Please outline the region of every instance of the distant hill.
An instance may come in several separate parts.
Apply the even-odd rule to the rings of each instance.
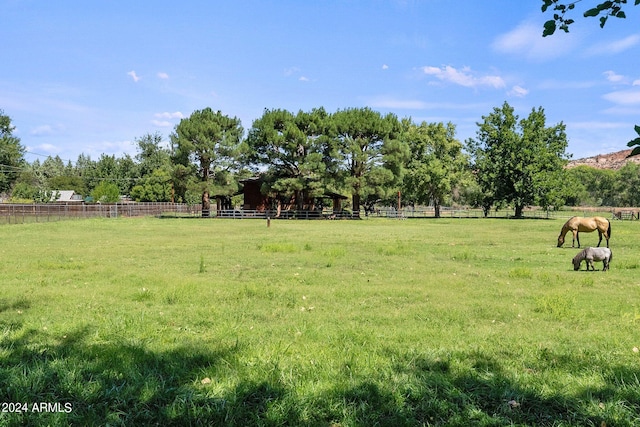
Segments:
[[[599,169],[604,169],[617,170],[623,167],[628,162],[632,162],[640,164],[640,155],[629,158],[626,157],[631,153],[632,149],[628,149],[608,154],[602,154],[591,157],[583,158],[569,161],[567,167],[570,168],[583,165],[593,167]]]

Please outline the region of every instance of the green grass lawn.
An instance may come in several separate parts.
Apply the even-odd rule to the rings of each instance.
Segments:
[[[564,220],[450,219],[333,221],[272,221],[269,229],[263,220],[137,219],[96,219],[0,226],[0,425],[310,425],[325,426],[416,425],[520,425],[631,426],[640,424],[640,222],[614,222],[610,245],[614,255],[610,272],[573,271],[571,260],[579,249],[556,248],[556,239]],[[582,246],[597,245],[597,233],[582,233]]]

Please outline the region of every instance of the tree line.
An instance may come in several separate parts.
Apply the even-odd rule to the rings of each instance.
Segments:
[[[160,133],[147,134],[135,139],[137,154],[119,157],[103,154],[95,161],[83,153],[73,162],[55,157],[25,162],[25,149],[13,132],[10,118],[0,110],[0,194],[14,202],[49,202],[55,190],[74,190],[77,194],[90,195],[94,201],[115,202],[124,194],[136,201],[201,203],[204,211],[210,211],[213,198],[219,206],[230,208],[241,203],[238,195],[244,179],[260,176],[262,194],[271,200],[274,208],[305,209],[319,207],[329,194],[340,194],[351,197],[347,207],[355,212],[372,210],[376,206],[396,206],[400,193],[403,205],[433,205],[437,217],[442,206],[456,204],[482,208],[487,214],[491,208],[513,207],[515,217],[521,217],[526,206],[557,209],[565,205],[595,205],[638,206],[640,201],[635,190],[640,182],[640,169],[631,163],[618,171],[603,171],[588,167],[566,168],[570,157],[566,152],[568,143],[564,123],[548,126],[543,108],[532,109],[527,117],[519,118],[507,102],[495,108],[478,123],[475,137],[462,142],[457,139],[455,125],[451,123],[415,123],[409,118],[399,119],[395,114],[382,114],[369,108],[349,108],[330,113],[323,108],[294,112],[281,109],[266,109],[246,133],[239,119],[208,108],[195,111],[176,125],[167,144]]]

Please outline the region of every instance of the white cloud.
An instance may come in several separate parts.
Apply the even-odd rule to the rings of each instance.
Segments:
[[[426,102],[414,99],[401,99],[391,96],[383,96],[385,95],[376,97],[365,99],[366,104],[372,107],[376,108],[426,110],[469,110],[484,109],[488,108],[488,105],[475,103],[463,104],[448,102]]]
[[[29,132],[29,135],[34,136],[48,136],[56,134],[64,130],[62,126],[58,125],[56,126],[46,125],[42,125],[34,128]]]
[[[609,70],[610,71],[606,71],[603,73],[606,77],[609,82],[616,83],[621,83],[625,81],[626,80],[625,76],[618,74],[613,71]]]
[[[290,76],[292,75],[300,72],[300,69],[297,67],[289,67],[291,68],[286,68],[283,73],[284,73],[285,76]]]
[[[157,77],[164,80],[169,79],[169,75],[167,73],[163,72],[158,72],[157,75]]]
[[[508,95],[518,97],[522,97],[526,96],[529,92],[529,90],[522,87],[518,85],[516,85],[512,87],[512,88],[508,93]]]
[[[133,71],[126,72],[128,73],[126,74],[132,78],[134,82],[138,82],[141,78],[137,75],[135,71],[131,70]]]
[[[83,147],[83,153],[90,155],[92,157],[98,157],[102,154],[112,155],[120,155],[124,153],[133,154],[136,146],[133,141],[125,140],[121,141],[103,141]]]
[[[310,82],[311,80],[310,78],[306,76],[301,74],[301,69],[297,67],[294,67],[296,66],[284,69],[283,73],[285,77],[293,77],[297,76],[297,80],[303,82]]]
[[[621,116],[625,115],[632,116],[636,116],[634,117],[640,116],[640,105],[635,107],[629,106],[615,106],[602,110],[602,113],[605,114],[617,116]],[[628,127],[632,129],[633,125],[630,125]]]
[[[634,80],[632,84],[632,86],[640,86],[640,79],[636,80]]]
[[[627,37],[623,39],[617,40],[613,42],[608,45],[608,49],[610,53],[619,53],[624,51],[632,47],[637,45],[640,41],[640,35],[636,34]]]
[[[593,130],[619,129],[623,129],[628,127],[628,123],[618,122],[607,122],[591,121],[586,122],[570,122],[566,123],[567,127],[572,129]]]
[[[58,153],[61,151],[60,148],[52,144],[46,143],[36,146],[34,150],[27,150],[29,151],[33,151],[51,153]]]
[[[382,67],[383,70],[385,70],[389,69],[389,66],[387,64],[383,64]]]
[[[616,104],[627,105],[631,105],[640,104],[640,90],[626,90],[624,91],[617,91],[606,94],[602,97],[605,99]]]
[[[426,66],[421,68],[425,74],[433,76],[443,81],[452,83],[467,87],[477,87],[486,86],[496,88],[496,89],[505,87],[505,82],[500,76],[492,75],[481,75],[479,76],[468,67],[464,67],[459,70],[450,66],[438,67]]]
[[[589,49],[587,53],[592,55],[611,54],[617,54],[629,49],[636,45],[640,42],[640,35],[636,34],[622,39],[609,42],[596,44],[593,48]]]
[[[184,117],[183,113],[182,113],[178,111],[172,113],[170,112],[155,113],[154,115],[156,118],[169,119],[176,119],[176,118],[180,119],[184,118]]]
[[[492,48],[500,53],[513,54],[526,57],[528,59],[536,61],[542,61],[560,57],[573,48],[577,40],[574,32],[552,37],[542,37],[542,26],[532,23],[522,23],[511,31],[497,37],[492,44]]]

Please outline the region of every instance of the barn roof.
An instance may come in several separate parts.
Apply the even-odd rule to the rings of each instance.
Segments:
[[[82,196],[76,193],[72,190],[54,190],[52,193],[51,200],[59,202],[69,202],[73,201],[75,202],[82,201]]]

